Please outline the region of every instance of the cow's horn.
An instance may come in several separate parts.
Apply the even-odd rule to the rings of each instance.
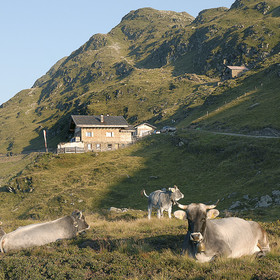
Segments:
[[[81,210],[79,213],[79,219],[82,219],[83,215]]]
[[[184,210],[186,210],[187,209],[189,205],[183,205],[177,202],[178,207]]]
[[[216,208],[216,207],[218,204],[220,200],[218,198],[218,200],[215,204],[209,205],[206,206],[206,209],[211,209]]]

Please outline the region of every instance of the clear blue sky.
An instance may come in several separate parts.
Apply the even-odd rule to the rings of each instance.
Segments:
[[[100,33],[107,33],[121,21],[122,17],[132,10],[145,7],[150,7],[161,10],[170,10],[180,12],[184,11],[195,17],[201,10],[216,7],[230,7],[234,0],[144,0],[78,0],[2,0],[0,6],[0,27],[1,33],[0,56],[1,65],[0,72],[0,104],[4,103],[22,89],[30,88],[36,80],[47,72],[54,63],[63,57],[69,55],[87,41],[93,34]]]

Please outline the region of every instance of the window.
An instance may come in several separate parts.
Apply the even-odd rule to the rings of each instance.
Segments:
[[[86,137],[93,137],[93,132],[87,131],[86,133]]]
[[[108,144],[108,147],[107,145],[108,150],[112,150],[112,144]]]
[[[96,144],[96,149],[99,150],[101,149],[101,144]]]
[[[114,137],[114,132],[106,132],[106,137]]]
[[[87,148],[88,150],[92,150],[92,144],[87,144]]]

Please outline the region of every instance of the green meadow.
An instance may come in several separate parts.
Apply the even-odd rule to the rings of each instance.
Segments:
[[[279,189],[279,163],[280,159],[279,139],[264,139],[219,135],[197,130],[180,130],[172,135],[153,135],[127,148],[112,152],[77,154],[31,154],[25,157],[26,165],[22,168],[22,160],[13,161],[13,157],[5,159],[14,163],[9,165],[1,159],[1,166],[6,166],[6,172],[12,171],[18,175],[5,178],[1,194],[1,221],[6,232],[10,232],[20,226],[54,219],[70,213],[75,209],[83,210],[91,228],[73,240],[63,240],[52,244],[1,255],[1,267],[0,274],[3,279],[164,279],[279,279],[280,251],[279,253],[280,231],[279,216],[280,206],[274,203],[268,208],[255,208],[255,199],[263,195],[270,195],[273,190]],[[155,213],[151,220],[147,219],[147,199],[141,196],[141,189],[145,189],[147,193],[165,187],[172,187],[175,183],[186,196],[179,202],[186,204],[193,202],[214,203],[217,199],[221,200],[217,207],[221,217],[230,216],[238,216],[259,221],[268,233],[272,250],[267,256],[260,259],[250,256],[237,259],[222,259],[206,264],[200,264],[180,254],[184,236],[187,230],[187,223],[173,218],[169,220],[166,213],[163,220],[157,220]],[[242,209],[229,210],[230,205],[238,200],[244,202],[243,195],[248,195],[250,199]],[[119,212],[109,211],[109,207],[128,208],[128,212]],[[6,192],[6,188],[12,188],[15,192]],[[178,209],[175,205],[173,211]]]

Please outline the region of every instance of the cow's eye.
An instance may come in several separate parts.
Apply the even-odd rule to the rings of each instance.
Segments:
[[[193,221],[189,220],[188,222],[189,226],[193,226],[194,222],[193,224]]]
[[[202,218],[201,221],[202,222],[204,223],[206,220],[205,218]]]

